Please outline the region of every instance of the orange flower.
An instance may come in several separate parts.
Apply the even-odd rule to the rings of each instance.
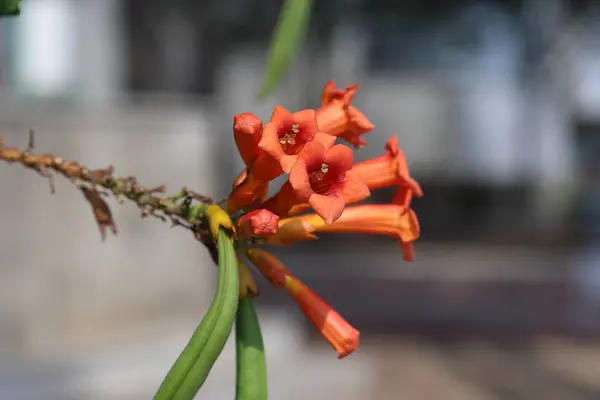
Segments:
[[[253,180],[247,175],[247,170],[245,169],[233,183],[234,187],[227,200],[226,209],[229,214],[233,214],[243,208],[255,205],[265,200],[268,192],[269,186],[268,182]]]
[[[283,216],[306,209],[305,202],[317,212],[328,225],[340,218],[346,204],[343,193],[352,193],[353,197],[364,199],[370,195],[370,191],[353,169],[353,152],[349,147],[342,145],[337,145],[327,148],[317,141],[314,141],[306,144],[300,153],[289,175],[289,180],[282,188],[279,193],[265,203],[265,209],[272,205],[278,215]],[[294,206],[300,206],[294,211]]]
[[[235,143],[246,167],[233,182],[233,189],[229,196],[227,204],[227,211],[231,214],[236,212],[245,207],[264,200],[268,191],[268,183],[253,179],[249,174],[249,169],[262,157],[262,152],[258,146],[263,130],[262,123],[253,113],[243,113],[234,116],[233,126]]]
[[[347,86],[345,90],[336,89],[334,81],[330,81],[325,86],[321,96],[321,107],[316,113],[316,117],[319,130],[334,136],[338,136],[345,140],[357,148],[362,147],[367,143],[360,136],[373,130],[374,126],[363,113],[350,104],[358,88],[357,84]]]
[[[329,225],[325,224],[319,224],[316,228],[316,232],[343,232],[348,231],[347,227],[351,227],[354,232],[367,233],[375,233],[393,236],[405,242],[411,242],[419,238],[419,226],[417,218],[413,210],[405,211],[401,206],[393,204],[374,205],[370,204],[347,207],[346,211],[336,224]]]
[[[336,145],[330,148],[326,148],[316,141],[307,145],[299,155],[290,173],[289,181],[301,202],[306,202],[324,219],[327,224],[331,224],[340,217],[346,204],[342,193],[350,191],[358,198],[366,198],[370,195],[370,191],[353,169],[353,150],[343,145]]]
[[[359,85],[357,84],[348,85],[345,89],[336,89],[334,81],[328,81],[325,85],[321,94],[321,106],[324,107],[333,102],[340,102],[344,104],[349,105],[352,101],[355,95],[359,88]]]
[[[300,281],[291,275],[285,275],[285,285],[288,292],[294,299],[306,317],[332,346],[338,354],[338,358],[343,358],[351,354],[358,348],[360,335],[359,331],[349,324],[346,320],[315,293]]]
[[[242,158],[246,165],[247,166],[251,166],[261,153],[260,149],[258,146],[262,133],[262,122],[253,114],[248,112],[240,114],[234,116],[234,121],[233,126],[235,143]]]
[[[289,180],[284,183],[279,191],[273,196],[260,205],[261,208],[265,208],[282,217],[292,216],[310,209],[310,205],[302,201],[298,196],[291,184]]]
[[[354,169],[360,176],[369,188],[371,190],[387,187],[399,184],[400,188],[395,197],[393,202],[397,204],[405,204],[409,206],[413,195],[420,198],[423,194],[419,183],[411,177],[406,159],[403,152],[398,145],[398,137],[392,136],[386,143],[386,153],[378,157],[364,161],[355,165]],[[363,199],[353,199],[350,193],[347,198],[348,203],[355,203]]]
[[[408,186],[400,186],[397,190],[392,199],[392,204],[397,204],[403,206],[405,210],[409,210],[411,205],[414,194],[413,189]],[[422,195],[422,192],[419,193]],[[420,190],[420,185],[419,188]]]
[[[242,184],[248,179],[248,168],[244,168],[240,173],[234,180],[232,184],[232,189],[234,190],[240,186]]]
[[[280,288],[285,286],[285,274],[288,272],[281,262],[273,255],[259,248],[252,248],[247,250],[247,257],[259,270],[264,277],[276,288]]]
[[[270,237],[265,242],[270,245],[288,246],[296,242],[317,240],[318,238],[314,233],[316,229],[314,225],[311,224],[311,218],[307,218],[308,214],[300,217],[287,218],[279,221],[279,226],[276,234]],[[315,216],[317,214],[309,214]]]
[[[244,239],[252,237],[262,237],[264,238],[272,236],[276,233],[278,226],[279,218],[280,217],[265,209],[260,209],[251,211],[239,218],[236,224],[236,229],[239,239]]]
[[[269,280],[277,287],[285,287],[289,293],[294,299],[306,317],[338,353],[338,358],[343,358],[354,352],[359,344],[360,332],[353,327],[321,298],[289,272],[276,257],[260,249],[248,249],[248,256],[261,272]]]
[[[391,204],[383,205],[363,205],[347,207],[341,217],[332,224],[326,224],[321,217],[316,214],[309,214],[281,220],[276,234],[266,240],[266,243],[276,245],[287,245],[297,241],[304,241],[316,239],[315,233],[350,233],[380,235],[393,237],[400,241],[404,250],[404,259],[411,262],[414,258],[411,243],[417,240],[420,234],[420,229],[417,217],[413,210],[405,211],[403,205]]]
[[[283,172],[289,173],[295,161],[294,155],[298,154],[307,143],[318,141],[329,147],[334,143],[335,137],[319,132],[314,110],[307,109],[293,114],[282,107],[276,105],[270,121],[264,128],[258,147],[265,152],[265,156],[260,158],[252,170],[253,178],[261,180],[270,180],[275,178]]]

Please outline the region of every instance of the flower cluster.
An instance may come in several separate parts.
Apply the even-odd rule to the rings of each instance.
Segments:
[[[410,175],[408,164],[395,136],[387,141],[385,151],[381,156],[355,164],[353,148],[335,142],[339,137],[355,148],[363,147],[366,143],[361,136],[373,130],[374,126],[363,113],[350,104],[358,89],[358,85],[351,85],[342,90],[330,82],[324,87],[319,110],[308,109],[292,113],[280,106],[276,106],[270,120],[265,124],[251,112],[235,115],[233,124],[234,138],[245,167],[234,182],[232,191],[227,201],[227,211],[235,220],[238,243],[246,243],[246,250],[238,252],[240,272],[240,295],[245,296],[248,292],[256,294],[256,286],[242,259],[247,257],[276,288],[285,288],[298,304],[302,311],[342,358],[352,353],[358,346],[359,332],[354,328],[312,291],[290,273],[276,257],[262,249],[252,246],[256,244],[289,245],[299,241],[315,240],[320,232],[331,232],[384,235],[397,239],[403,249],[405,261],[412,261],[414,257],[412,243],[419,238],[419,226],[417,218],[410,206],[413,197],[422,197],[422,189]],[[391,203],[382,205],[354,205],[369,197],[371,191],[386,187],[398,187]],[[285,173],[288,179],[277,193],[269,197],[269,182]],[[312,209],[313,213],[304,213]]]

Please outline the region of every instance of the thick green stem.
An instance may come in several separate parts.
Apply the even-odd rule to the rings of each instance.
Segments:
[[[236,388],[236,400],[267,400],[268,396],[268,391],[266,361],[261,330],[257,314],[254,308],[252,299],[248,296],[240,301],[237,314],[236,323],[236,351],[237,365]]]
[[[217,290],[210,308],[185,348],[174,364],[164,380],[154,398],[156,400],[192,400],[205,381],[213,365],[222,351],[231,332],[239,301],[239,282],[237,262],[232,239],[221,228],[218,233],[218,246],[219,274]]]

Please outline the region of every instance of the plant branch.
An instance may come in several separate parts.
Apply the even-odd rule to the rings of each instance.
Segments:
[[[111,165],[105,168],[91,169],[75,161],[67,161],[60,157],[52,154],[34,154],[34,133],[30,130],[28,147],[24,149],[6,146],[4,138],[0,136],[0,160],[12,164],[19,164],[28,169],[33,170],[43,177],[49,180],[51,193],[56,193],[53,178],[55,174],[62,175],[81,191],[86,199],[91,205],[103,239],[108,228],[116,235],[117,231],[109,206],[102,197],[113,196],[119,203],[123,203],[125,199],[136,204],[141,211],[142,218],[149,216],[157,218],[164,222],[170,221],[173,226],[181,226],[191,231],[197,240],[201,241],[208,248],[212,255],[216,254],[216,248],[210,235],[204,213],[206,207],[213,203],[211,198],[204,196],[184,187],[173,196],[158,196],[166,192],[165,184],[155,187],[147,187],[140,185],[134,176],[120,178],[113,175],[115,168]]]

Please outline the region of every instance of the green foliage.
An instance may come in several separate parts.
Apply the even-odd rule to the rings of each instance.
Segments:
[[[236,353],[237,365],[236,388],[236,400],[267,400],[268,396],[267,374],[266,361],[261,330],[256,312],[254,308],[252,299],[248,297],[240,301],[236,321]]]
[[[217,289],[212,303],[207,313],[193,334],[188,344],[178,358],[167,375],[154,398],[156,400],[192,400],[206,379],[212,367],[221,353],[232,330],[238,306],[239,296],[239,282],[237,260],[232,240],[222,228],[218,230],[218,249],[219,273]]]
[[[264,74],[262,84],[258,94],[259,98],[264,99],[271,93],[286,73],[295,55],[304,41],[309,24],[311,7],[311,0],[286,0],[281,9],[278,20],[274,30],[268,52],[266,70]]]
[[[20,15],[20,6],[21,0],[0,0],[0,17],[12,16],[16,16]]]

